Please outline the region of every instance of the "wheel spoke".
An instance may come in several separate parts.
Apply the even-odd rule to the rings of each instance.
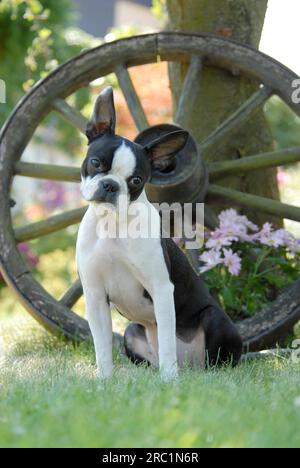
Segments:
[[[204,210],[204,225],[208,228],[212,230],[216,229],[219,224],[219,221],[217,216],[210,207],[206,204],[205,203]]]
[[[264,153],[258,154],[253,156],[245,157],[241,159],[230,161],[217,162],[209,164],[210,181],[214,181],[227,176],[238,175],[249,171],[253,171],[295,163],[300,161],[300,147],[295,147],[287,149]]]
[[[60,301],[63,305],[69,308],[71,308],[76,304],[83,294],[83,290],[82,285],[80,279],[76,280],[61,298]]]
[[[250,116],[270,98],[273,93],[273,89],[265,85],[256,92],[245,102],[241,105],[239,109],[236,111],[228,118],[213,132],[202,142],[200,146],[203,151],[207,150],[207,148],[223,139],[235,130],[236,130],[249,119]]]
[[[243,207],[257,210],[275,216],[300,222],[300,208],[298,207],[287,204],[277,201],[254,195],[245,193],[224,187],[217,185],[211,184],[208,190],[208,194],[211,199],[217,199],[222,201],[226,200]]]
[[[131,114],[138,130],[141,131],[149,127],[149,124],[141,103],[133,84],[131,78],[127,69],[124,65],[117,65],[115,69],[115,73],[117,77],[120,87],[121,88]]]
[[[80,168],[74,167],[63,166],[47,164],[41,164],[24,162],[20,162],[15,163],[14,170],[15,175],[25,176],[27,177],[41,179],[61,181],[68,182],[80,182]]]
[[[72,225],[79,223],[87,210],[86,206],[82,208],[76,209],[60,214],[51,217],[46,220],[19,227],[14,230],[16,242],[19,243],[35,239],[64,229]]]
[[[175,122],[186,129],[187,123],[187,119],[189,112],[190,105],[193,100],[195,95],[197,95],[197,89],[200,83],[203,61],[202,57],[196,55],[192,56],[190,65],[184,81],[183,88],[178,105],[177,114],[176,112]]]
[[[53,109],[57,112],[68,122],[75,127],[84,134],[85,134],[86,130],[87,120],[79,111],[72,107],[65,101],[61,99],[56,99],[53,103],[52,105]]]

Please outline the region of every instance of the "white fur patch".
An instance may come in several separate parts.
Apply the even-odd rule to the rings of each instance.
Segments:
[[[130,148],[123,142],[121,146],[116,150],[114,155],[112,164],[111,173],[120,177],[126,179],[132,175],[133,175],[136,165],[136,159],[134,154]]]
[[[113,158],[112,165],[111,169],[108,174],[102,175],[100,174],[93,177],[93,178],[89,176],[85,178],[82,178],[81,191],[83,198],[87,201],[91,201],[93,197],[99,186],[100,181],[106,179],[112,179],[118,183],[120,187],[120,191],[119,195],[127,195],[128,193],[126,179],[131,176],[134,172],[136,165],[136,161],[135,156],[131,149],[123,142],[121,146],[116,150]]]
[[[170,281],[169,274],[163,254],[160,238],[117,239],[101,238],[97,235],[97,226],[103,221],[97,218],[96,212],[91,206],[84,217],[79,230],[77,246],[77,262],[87,302],[88,316],[94,339],[98,363],[103,362],[104,370],[108,374],[111,370],[111,345],[103,339],[105,334],[111,335],[111,331],[106,324],[104,331],[97,322],[99,315],[103,314],[107,317],[107,296],[128,319],[147,325],[156,322],[158,327],[159,359],[161,374],[164,379],[169,379],[176,376],[176,338],[174,288]],[[159,214],[149,202],[144,192],[139,200],[150,207],[152,211],[157,231],[160,225]],[[145,288],[153,298],[153,304],[149,303],[142,295]],[[105,349],[98,343],[107,343]],[[106,370],[105,362],[109,363]]]
[[[99,182],[104,177],[100,175],[97,175],[93,178],[89,176],[85,178],[82,178],[81,191],[81,193],[83,197],[86,201],[90,201],[94,198],[93,197],[99,186]]]

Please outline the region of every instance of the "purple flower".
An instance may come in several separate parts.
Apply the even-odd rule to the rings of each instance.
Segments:
[[[46,208],[50,211],[62,206],[65,201],[66,192],[62,184],[58,182],[51,180],[43,182],[41,195],[41,201]]]
[[[203,253],[199,258],[205,265],[199,270],[203,273],[213,268],[218,265],[223,264],[228,270],[231,275],[236,276],[240,274],[242,266],[242,261],[240,256],[234,252],[233,246],[231,249],[225,247],[231,247],[236,242],[240,241],[246,243],[259,243],[273,248],[284,247],[287,253],[293,255],[300,254],[300,239],[296,239],[294,236],[284,229],[274,229],[271,223],[265,223],[261,230],[245,216],[239,215],[235,209],[228,209],[220,213],[219,217],[220,223],[219,227],[209,234],[206,238],[205,246],[208,250]]]
[[[289,181],[289,176],[287,172],[281,167],[277,169],[277,181],[279,185],[286,185]]]
[[[249,229],[254,232],[258,230],[258,226],[251,222],[247,217],[243,215],[239,215],[235,209],[229,209],[221,212],[219,216],[220,224],[220,228],[223,232],[227,232],[227,235],[242,235],[246,234]]]
[[[238,276],[241,270],[241,259],[238,254],[233,252],[232,249],[223,249],[224,258],[223,262],[226,267],[227,267],[229,272],[234,276]]]
[[[294,236],[290,235],[290,238],[287,245],[288,250],[292,255],[296,255],[296,254],[300,253],[300,239],[296,239]]]
[[[38,257],[31,249],[29,244],[25,243],[22,243],[18,245],[18,248],[20,252],[24,258],[27,264],[30,268],[35,268],[39,262],[39,258]]]
[[[212,249],[213,250],[206,251],[201,254],[199,258],[201,262],[205,263],[207,264],[202,267],[201,266],[200,272],[203,273],[210,270],[218,265],[223,263],[223,260],[222,260],[220,251]]]
[[[272,224],[268,223],[265,223],[261,231],[252,237],[261,243],[261,244],[276,248],[282,246],[289,247],[293,240],[293,236],[284,229],[273,230]]]
[[[230,236],[226,233],[228,232],[224,232],[219,228],[218,228],[213,232],[212,232],[210,237],[209,238],[206,242],[206,247],[210,249],[219,249],[225,246],[231,246],[233,242],[238,240],[238,237],[234,236]]]
[[[205,245],[209,248],[217,248],[217,249],[228,246],[231,246],[233,242],[241,241],[252,242],[252,237],[248,233],[248,229],[254,232],[258,230],[258,227],[254,224],[245,216],[239,215],[235,209],[229,209],[221,212],[219,216],[220,225],[210,236]]]

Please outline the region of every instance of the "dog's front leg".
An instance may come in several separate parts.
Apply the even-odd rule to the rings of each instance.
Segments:
[[[107,378],[111,376],[113,367],[112,358],[112,321],[110,309],[105,292],[89,288],[84,291],[88,321],[93,338],[96,356],[98,375],[101,378]]]
[[[176,341],[176,323],[174,299],[174,287],[171,283],[163,286],[159,284],[154,288],[153,295],[153,302],[157,324],[158,342],[159,366],[161,375],[164,380],[171,380],[177,376],[177,364]]]

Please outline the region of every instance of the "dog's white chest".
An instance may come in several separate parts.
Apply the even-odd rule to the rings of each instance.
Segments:
[[[129,320],[146,325],[155,322],[155,318],[153,306],[151,299],[147,297],[144,287],[136,278],[130,268],[125,264],[119,263],[117,267],[113,260],[108,274],[105,276],[104,283],[110,301],[114,304],[121,314],[125,316]]]
[[[77,253],[77,260],[79,271],[83,284],[88,285],[89,290],[103,288],[106,295],[110,302],[114,304],[121,314],[125,316],[128,320],[147,325],[155,322],[155,315],[152,301],[149,296],[150,292],[147,288],[147,261],[144,262],[145,276],[142,268],[137,268],[137,255],[142,253],[138,247],[133,249],[131,243],[124,239],[99,239],[95,233],[95,229],[91,226],[88,217],[81,226],[78,238]]]

